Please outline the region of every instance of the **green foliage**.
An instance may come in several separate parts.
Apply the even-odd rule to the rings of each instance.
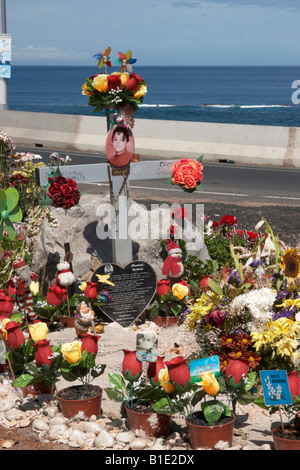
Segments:
[[[67,381],[72,382],[76,380],[80,380],[84,385],[88,384],[95,378],[101,376],[104,372],[106,365],[96,366],[94,355],[86,350],[82,352],[81,358],[78,362],[74,364],[68,362],[64,357],[62,360],[60,369],[62,377]]]

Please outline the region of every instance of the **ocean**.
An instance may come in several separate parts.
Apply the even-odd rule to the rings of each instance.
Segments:
[[[293,89],[292,84],[298,80],[300,85],[300,66],[184,66],[134,66],[134,72],[141,76],[147,83],[148,91],[140,108],[134,118],[187,121],[276,126],[300,127],[300,106],[292,98],[294,93],[300,102],[300,87]],[[100,70],[96,66],[12,66],[12,75],[9,81],[9,110],[81,115],[94,115],[94,108],[89,106],[87,97],[81,94],[81,87],[87,77],[97,74]],[[108,73],[119,69],[112,66]],[[104,115],[103,111],[97,115]]]

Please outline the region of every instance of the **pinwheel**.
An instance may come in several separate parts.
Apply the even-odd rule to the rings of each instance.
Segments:
[[[21,222],[23,215],[21,209],[18,207],[19,195],[18,191],[14,188],[9,188],[5,191],[0,189],[0,242],[2,242],[4,225],[7,231],[8,236],[12,241],[15,240],[15,230],[12,222]]]
[[[106,66],[110,67],[112,66],[110,60],[109,55],[111,51],[111,47],[109,47],[105,50],[104,54],[103,52],[99,52],[99,53],[94,55],[93,58],[97,59],[98,60],[98,64],[99,70],[104,64],[105,68],[105,73],[106,71]]]
[[[119,59],[118,59],[114,62],[117,64],[121,64],[121,72],[123,72],[125,71],[129,73],[132,73],[132,64],[136,63],[137,60],[136,59],[132,59],[132,53],[130,49],[125,55],[123,53],[119,52]]]

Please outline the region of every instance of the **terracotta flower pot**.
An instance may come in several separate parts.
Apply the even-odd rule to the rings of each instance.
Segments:
[[[170,428],[171,416],[155,413],[146,413],[138,412],[129,408],[125,405],[129,427],[131,430],[135,430],[139,429],[144,431],[146,435],[151,437],[168,436]]]
[[[76,317],[72,316],[66,316],[60,315],[59,318],[60,323],[64,326],[67,327],[74,327],[74,324]]]
[[[273,439],[275,450],[300,450],[300,439],[290,439],[282,437],[283,436],[276,435],[277,431],[279,434],[281,431],[281,427],[276,427],[278,428],[275,428],[271,431]],[[294,429],[293,426],[285,426],[285,429],[291,431]]]
[[[25,387],[21,387],[21,389],[23,393],[24,398],[28,396],[29,395],[37,396],[40,394],[48,394],[53,395],[55,388],[53,384],[50,389],[46,386],[44,382],[40,382],[38,383],[29,385]]]
[[[228,442],[230,447],[232,444],[233,434],[235,419],[235,417],[232,413],[232,420],[224,424],[212,425],[202,425],[194,424],[190,422],[186,419],[186,423],[191,447],[194,449],[202,448],[206,448],[214,450],[216,444],[220,441]],[[202,412],[195,412],[194,415],[200,415]]]
[[[97,416],[101,414],[101,410],[102,396],[103,390],[99,386],[91,385],[88,386],[88,391],[91,393],[87,393],[85,388],[81,385],[79,386],[73,386],[65,388],[61,390],[57,393],[57,398],[59,402],[59,406],[61,411],[66,418],[71,418],[78,414],[79,412],[83,412],[87,417],[91,417],[93,415]],[[81,395],[82,398],[74,399],[72,394]],[[87,396],[84,398],[82,397]]]
[[[163,328],[167,328],[178,324],[180,319],[180,315],[178,316],[166,316],[168,317],[157,316],[152,320],[156,325]]]

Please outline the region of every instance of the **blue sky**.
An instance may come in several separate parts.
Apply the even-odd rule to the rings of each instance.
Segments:
[[[299,46],[300,0],[137,0],[117,0],[111,1],[95,0],[6,0],[7,24],[7,33],[12,34],[12,65],[95,65],[93,54],[111,46],[111,59],[115,60],[119,51],[125,52],[130,48],[139,65],[299,65],[300,53]]]

